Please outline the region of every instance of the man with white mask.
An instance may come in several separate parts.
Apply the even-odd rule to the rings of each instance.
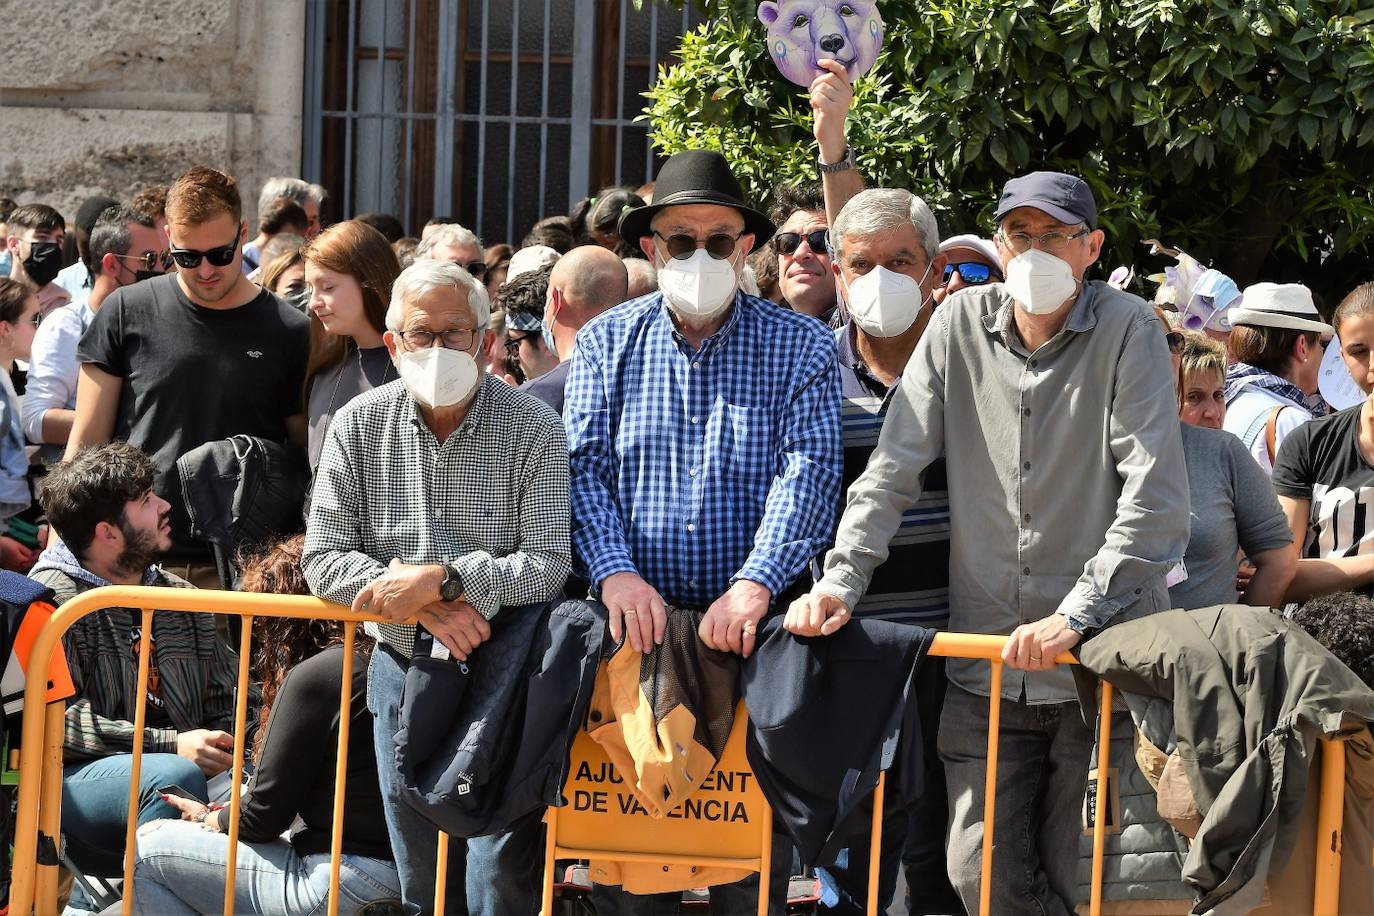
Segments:
[[[1155,315],[1136,297],[1083,277],[1104,243],[1091,190],[1074,175],[1040,172],[1008,181],[999,200],[997,244],[1007,282],[960,291],[937,308],[901,377],[872,459],[853,487],[820,583],[788,610],[787,628],[802,635],[831,634],[853,616],[906,513],[923,495],[923,474],[946,453],[951,527],[949,569],[951,630],[1008,635],[1000,700],[1001,723],[991,909],[1000,914],[1069,914],[1080,901],[1076,876],[1081,813],[1092,744],[1068,670],[1055,668],[1056,657],[1102,626],[1168,609],[1166,577],[1182,559],[1189,531],[1189,499],[1170,358]],[[951,812],[948,851],[950,877],[969,912],[978,910],[990,676],[987,662],[949,660],[949,686],[938,738]]]
[[[476,360],[488,335],[489,306],[485,287],[456,263],[421,259],[401,273],[394,285],[383,337],[401,378],[353,399],[331,422],[315,480],[302,566],[314,594],[389,619],[389,624],[366,624],[377,643],[368,674],[369,705],[374,715],[377,760],[394,760],[404,677],[416,643],[415,619],[461,662],[490,636],[489,620],[502,611],[558,598],[570,564],[567,447],[560,420],[541,400],[516,390],[478,368]],[[450,841],[446,911],[485,914],[527,911],[535,907],[527,880],[537,863],[538,816],[506,833],[467,841]],[[404,801],[398,768],[381,766],[381,791],[404,899],[410,913],[432,912],[437,846],[435,828]]]
[[[577,333],[564,410],[571,458],[574,562],[608,610],[611,634],[644,653],[664,638],[668,607],[702,613],[698,634],[707,647],[747,656],[753,652],[759,623],[828,540],[841,479],[840,402],[834,336],[818,321],[739,292],[745,256],[769,240],[775,229],[764,215],[745,204],[739,183],[719,153],[687,150],[668,159],[657,178],[653,205],[627,211],[619,223],[622,239],[639,247],[657,268],[660,291],[629,301],[593,319]],[[595,905],[599,914],[677,912],[672,895],[631,896],[598,886]],[[754,912],[757,878],[713,889],[713,907],[722,913]],[[785,875],[772,883],[777,907],[785,896]],[[778,868],[786,869],[790,856],[777,856]]]

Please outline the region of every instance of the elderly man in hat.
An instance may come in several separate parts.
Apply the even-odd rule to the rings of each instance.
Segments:
[[[1069,914],[1079,900],[1075,870],[1092,736],[1082,718],[1070,676],[1054,659],[1100,627],[1169,608],[1166,579],[1182,560],[1189,529],[1189,499],[1169,354],[1157,319],[1141,300],[1084,277],[1103,246],[1092,192],[1077,176],[1041,172],[1008,181],[999,202],[997,244],[1006,282],[963,290],[936,309],[900,381],[868,468],[853,485],[821,582],[788,610],[787,628],[802,635],[831,634],[847,621],[884,559],[905,511],[921,499],[925,470],[946,453],[950,510],[949,627],[955,631],[1008,635],[1000,699],[1001,726],[991,910],[996,913]],[[978,910],[990,676],[987,662],[949,660],[949,684],[938,739],[951,809],[948,857],[950,876],[969,912]]]
[[[820,322],[740,292],[740,277],[747,255],[774,235],[774,225],[748,204],[724,157],[715,152],[687,151],[669,158],[657,177],[654,204],[626,212],[620,223],[621,237],[644,252],[658,271],[659,291],[622,304],[590,321],[578,333],[567,387],[565,418],[569,438],[574,562],[607,607],[612,635],[645,653],[664,638],[668,607],[703,612],[698,634],[707,647],[747,656],[753,651],[759,622],[828,539],[841,472],[840,399],[834,338]],[[634,904],[601,888],[597,913],[655,912],[672,902],[645,895]],[[729,885],[714,892],[725,912],[752,912],[752,892]]]

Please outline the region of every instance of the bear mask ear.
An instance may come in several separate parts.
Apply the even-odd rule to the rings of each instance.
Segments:
[[[757,11],[758,18],[767,27],[771,27],[777,19],[779,15],[779,10],[777,4],[771,0],[761,3]]]

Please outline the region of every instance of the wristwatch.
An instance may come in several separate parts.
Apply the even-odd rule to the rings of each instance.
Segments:
[[[445,575],[440,586],[440,592],[441,600],[445,602],[457,601],[463,595],[463,584],[461,575],[454,565],[444,565]]]
[[[838,162],[831,164],[824,163],[818,156],[817,161],[818,170],[823,174],[832,174],[848,170],[855,167],[854,160],[852,154],[852,150],[847,144],[844,153]]]

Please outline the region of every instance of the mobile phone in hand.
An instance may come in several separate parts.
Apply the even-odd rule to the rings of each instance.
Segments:
[[[158,788],[157,791],[160,795],[169,795],[178,797],[203,804],[204,801],[186,789],[176,784],[168,784]]]

